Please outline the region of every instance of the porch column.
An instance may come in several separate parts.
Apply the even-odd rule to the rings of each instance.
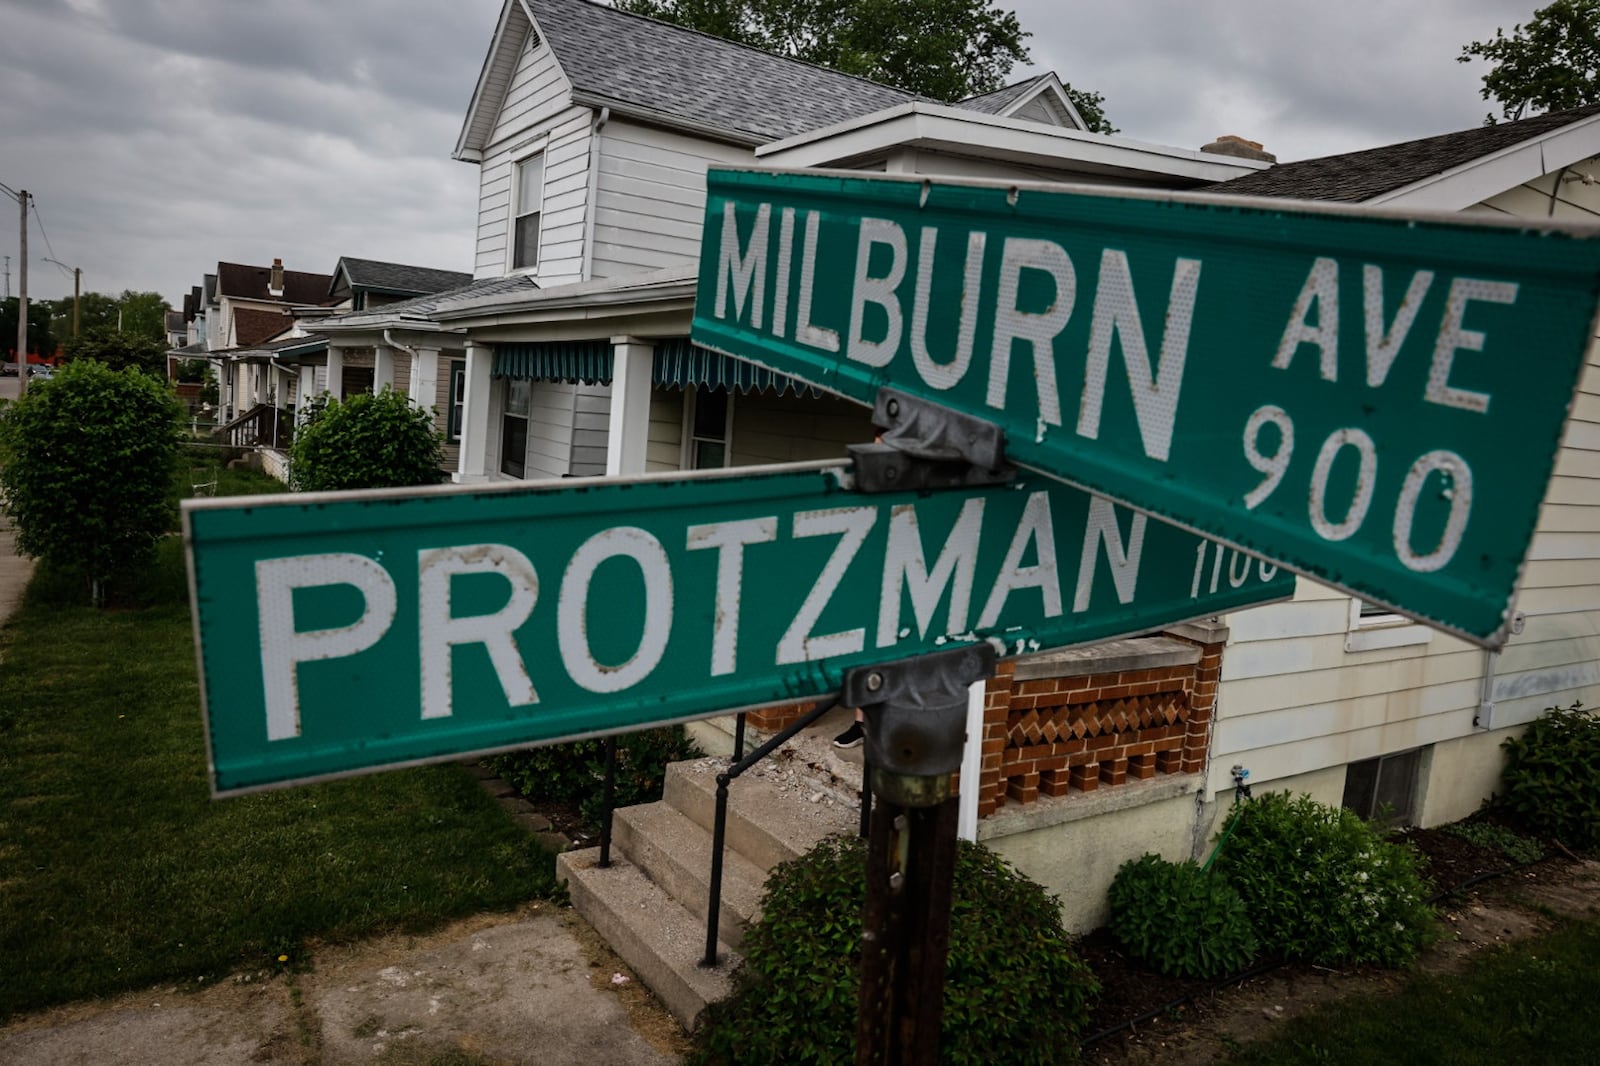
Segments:
[[[300,365],[299,372],[299,383],[297,391],[296,422],[303,424],[309,412],[311,402],[316,398],[315,383],[315,365],[309,363]]]
[[[387,387],[392,389],[395,377],[395,349],[382,344],[374,346],[374,376],[372,391],[375,396],[383,391]]]
[[[606,471],[607,476],[639,474],[645,471],[652,379],[653,344],[633,337],[620,336],[610,339],[613,346],[613,373],[610,398]]]
[[[466,348],[466,358],[461,436],[458,467],[454,480],[459,483],[483,482],[489,479],[487,439],[492,429],[490,401],[493,349],[489,346],[468,341]]]
[[[342,400],[342,376],[344,349],[330,343],[327,355],[327,390],[334,398]]]
[[[413,403],[426,410],[438,406],[438,385],[440,348],[413,348],[414,354],[410,373],[409,395]],[[442,424],[449,412],[442,408],[438,413]]]

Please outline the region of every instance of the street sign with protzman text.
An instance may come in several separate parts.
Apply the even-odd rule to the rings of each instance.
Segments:
[[[1594,327],[1600,273],[1600,229],[1438,217],[1419,219],[1299,203],[808,172],[711,171],[692,338],[697,344],[763,365],[867,405],[885,385],[998,424],[1010,460],[1223,540],[1488,647],[1504,642],[1510,607]]]
[[[987,640],[1004,656],[1108,638],[1292,595],[1289,572],[1047,478],[1033,478],[988,488],[868,496],[853,492],[848,467],[805,464],[743,471],[479,488],[456,487],[186,501],[183,510],[214,794],[220,795],[386,767],[634,729],[835,692],[848,668]]]

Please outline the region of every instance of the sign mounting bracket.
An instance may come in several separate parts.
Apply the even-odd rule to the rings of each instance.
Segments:
[[[873,422],[882,432],[876,444],[848,446],[854,466],[857,491],[868,494],[1000,484],[1012,480],[1018,472],[1004,458],[1004,431],[992,422],[965,414],[893,388],[880,388],[874,401]]]

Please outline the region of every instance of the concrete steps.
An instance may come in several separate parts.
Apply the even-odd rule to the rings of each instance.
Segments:
[[[831,715],[734,781],[730,787],[718,933],[718,966],[703,968],[717,775],[728,767],[725,758],[706,758],[669,765],[662,801],[619,809],[613,814],[612,867],[598,868],[598,847],[559,854],[556,867],[576,907],[687,1029],[692,1028],[706,1004],[727,995],[742,938],[757,917],[766,875],[778,864],[801,855],[828,834],[857,832],[860,751],[839,752],[828,742],[849,720]]]

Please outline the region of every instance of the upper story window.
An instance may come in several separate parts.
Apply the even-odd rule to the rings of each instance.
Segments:
[[[543,185],[543,153],[537,153],[516,163],[512,263],[512,269],[529,269],[538,266],[538,258]]]

